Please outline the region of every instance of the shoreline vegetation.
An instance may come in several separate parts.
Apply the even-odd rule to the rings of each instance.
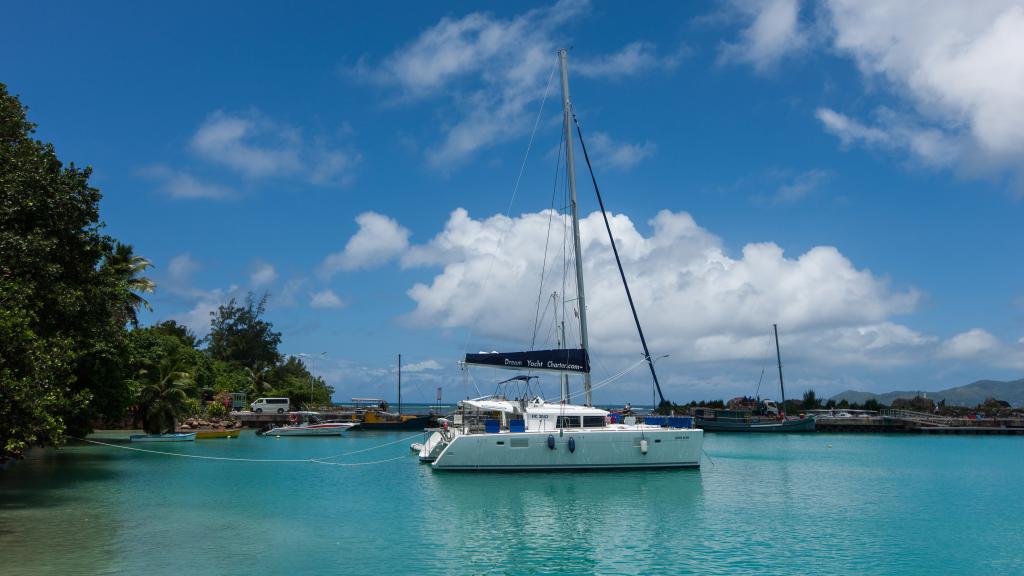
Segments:
[[[785,414],[792,415],[814,411],[831,410],[837,412],[848,410],[873,412],[877,413],[887,410],[903,410],[952,418],[1024,418],[1024,408],[1014,407],[1007,401],[988,397],[982,402],[974,406],[961,406],[948,404],[943,400],[936,402],[932,399],[920,395],[910,398],[897,398],[887,405],[871,397],[862,403],[831,399],[824,401],[817,397],[816,392],[812,389],[804,392],[802,399],[787,399],[784,408]],[[740,397],[729,400],[695,401],[683,404],[665,403],[659,406],[655,412],[660,414],[677,413],[690,413],[694,408],[733,409],[757,404],[757,399],[746,397]]]
[[[135,253],[132,246],[104,233],[105,225],[99,215],[100,191],[88,183],[93,170],[59,161],[53,145],[34,138],[36,126],[27,119],[27,108],[0,82],[0,461],[20,457],[27,448],[62,446],[69,437],[83,437],[95,427],[129,422],[151,433],[172,432],[183,418],[226,418],[231,393],[243,392],[250,396],[288,396],[295,404],[329,404],[334,389],[310,373],[301,359],[279,353],[281,336],[263,316],[269,295],[249,293],[243,301],[232,299],[211,313],[211,332],[201,340],[173,319],[140,328],[137,312],[152,309],[144,295],[156,292],[157,284],[144,275],[153,264]]]

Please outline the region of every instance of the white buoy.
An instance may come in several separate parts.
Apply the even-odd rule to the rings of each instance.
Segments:
[[[642,454],[646,454],[648,451],[648,442],[645,438],[640,441],[640,450]]]

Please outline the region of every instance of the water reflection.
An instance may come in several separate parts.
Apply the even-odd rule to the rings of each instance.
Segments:
[[[463,562],[485,562],[503,571],[526,567],[558,571],[572,568],[599,571],[621,571],[645,556],[654,557],[655,549],[682,543],[673,541],[692,527],[703,504],[703,482],[699,470],[668,471],[529,473],[431,473],[424,478],[425,497],[429,503],[430,523],[437,526],[456,526],[457,530],[442,531],[428,536],[433,546],[448,546],[457,550]],[[456,533],[458,542],[449,540]]]

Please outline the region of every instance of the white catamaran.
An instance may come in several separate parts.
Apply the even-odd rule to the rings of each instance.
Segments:
[[[461,401],[453,420],[442,419],[440,428],[412,447],[422,462],[429,462],[435,470],[536,470],[669,468],[699,467],[704,432],[693,427],[690,418],[663,418],[667,426],[638,423],[634,417],[625,417],[622,423],[614,422],[609,412],[592,406],[586,311],[578,220],[572,129],[575,119],[570,105],[566,50],[559,50],[564,121],[565,156],[570,202],[581,348],[567,348],[563,336],[557,349],[522,352],[466,354],[464,366],[483,366],[529,372],[554,372],[562,375],[562,394],[559,402],[545,401],[529,384],[537,376],[519,375],[501,382],[493,395]],[[648,350],[606,216],[605,223],[655,387],[661,395],[653,360]],[[586,405],[569,404],[568,374],[583,375]],[[587,154],[578,122],[575,123],[585,158]],[[604,215],[604,206],[595,180],[595,191]]]

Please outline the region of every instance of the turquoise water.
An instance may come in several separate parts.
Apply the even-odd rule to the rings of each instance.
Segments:
[[[52,574],[166,574],[477,573],[924,574],[956,573],[1024,574],[1024,438],[849,435],[707,435],[702,470],[571,473],[434,473],[409,454],[407,441],[336,460],[345,463],[388,461],[364,466],[343,467],[306,463],[245,463],[196,460],[83,445],[33,453],[25,460],[0,470],[0,573],[7,575]],[[247,432],[240,438],[145,447],[212,456],[299,459],[332,455],[402,439],[408,434],[363,432],[340,438],[261,438]]]

